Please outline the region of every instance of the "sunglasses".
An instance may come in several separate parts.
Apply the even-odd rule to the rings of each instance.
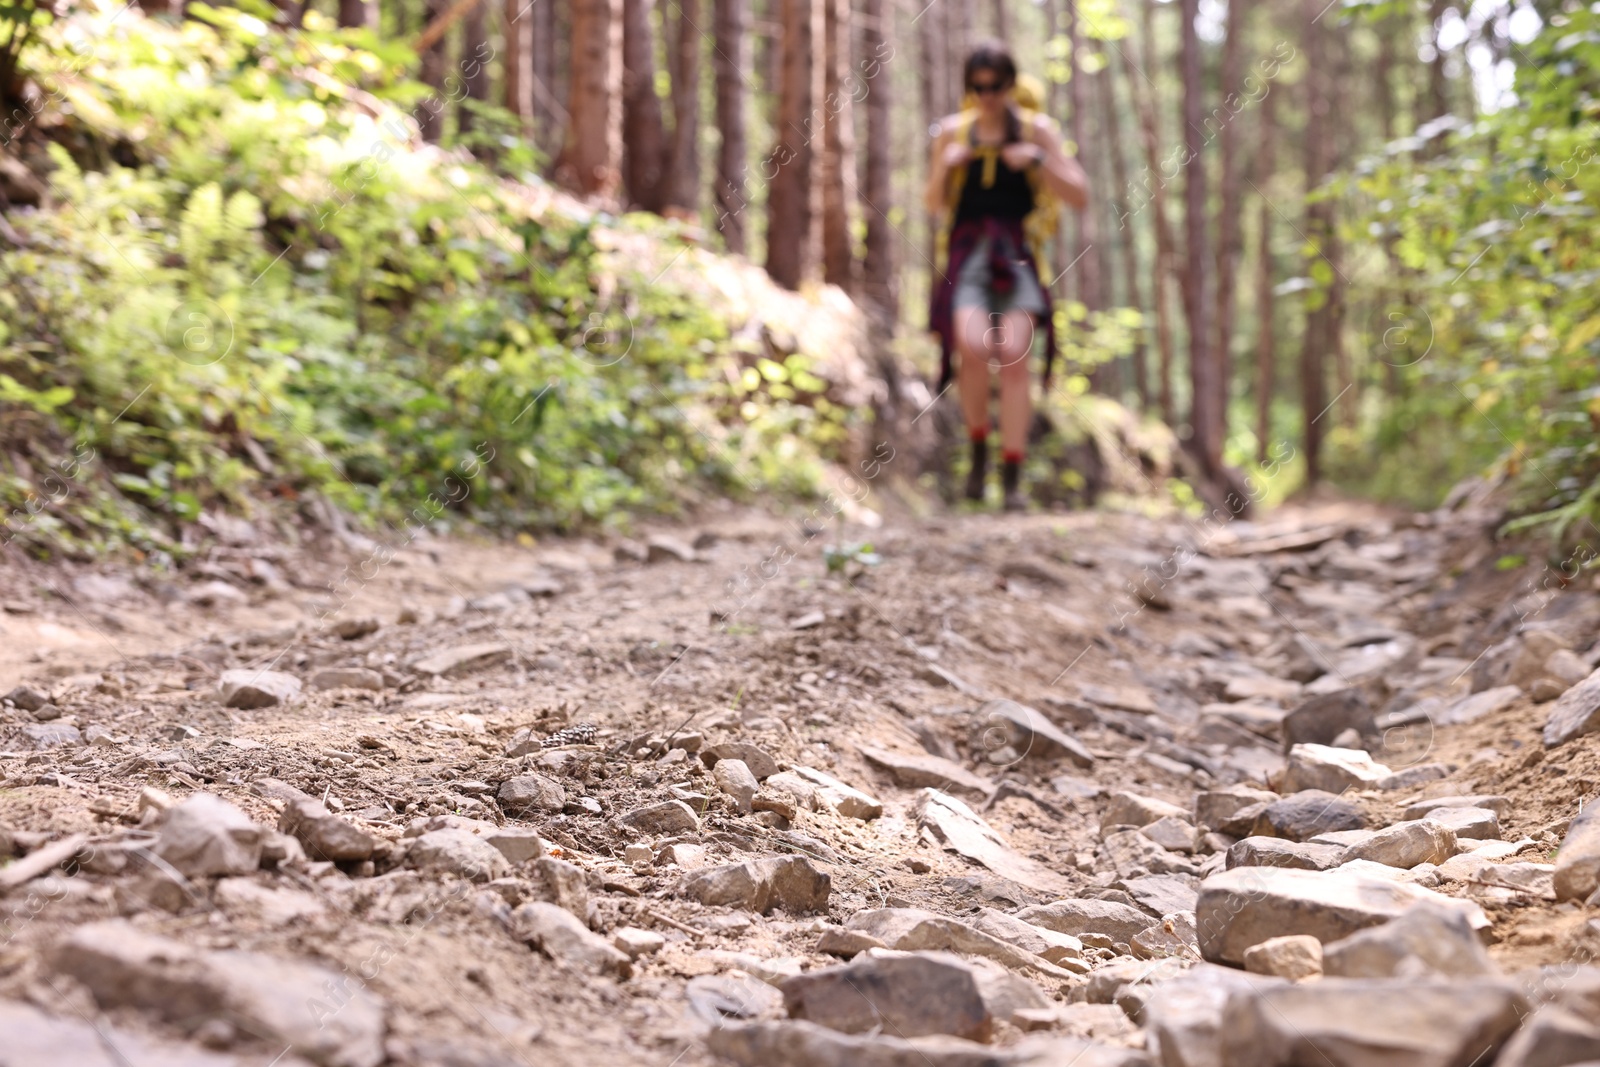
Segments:
[[[998,82],[986,82],[980,83],[974,82],[969,85],[970,91],[980,96],[1004,93],[1009,87]]]

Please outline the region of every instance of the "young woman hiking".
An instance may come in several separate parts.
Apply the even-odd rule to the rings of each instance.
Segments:
[[[1085,171],[1064,152],[1053,121],[1036,110],[1038,98],[1019,99],[1016,64],[999,43],[983,43],[973,50],[963,65],[968,104],[961,113],[942,120],[935,129],[926,198],[928,209],[943,222],[941,271],[934,277],[930,326],[941,338],[941,393],[952,378],[952,352],[959,353],[959,395],[973,454],[965,494],[969,500],[982,500],[987,476],[991,370],[997,368],[1000,380],[1000,426],[1004,509],[1017,512],[1027,506],[1019,480],[1031,415],[1028,366],[1036,329],[1042,325],[1046,338],[1044,382],[1048,387],[1055,348],[1052,304],[1038,267],[1042,240],[1054,235],[1060,202],[1081,210],[1088,201]]]

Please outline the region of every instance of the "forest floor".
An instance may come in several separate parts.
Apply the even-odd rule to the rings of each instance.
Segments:
[[[887,517],[877,529],[816,527],[731,507],[652,542],[422,540],[361,570],[361,550],[276,549],[234,529],[191,578],[170,582],[111,566],[10,569],[0,630],[0,733],[0,873],[0,1063],[421,1065],[1142,1063],[1259,1062],[1222,1048],[1221,1000],[1188,1016],[1153,994],[1214,959],[1234,965],[1249,921],[1332,941],[1388,917],[1383,908],[1441,894],[1486,926],[1490,974],[1569,961],[1590,934],[1588,912],[1551,892],[1551,855],[1582,801],[1600,789],[1600,747],[1590,735],[1546,751],[1540,740],[1551,680],[1515,659],[1531,633],[1592,668],[1600,599],[1588,580],[1559,591],[1528,568],[1504,569],[1489,514],[1466,507],[1421,516],[1334,502],[1221,525],[1111,513]],[[1415,1063],[1472,1063],[1466,1044],[1497,1048],[1534,1001],[1520,998],[1508,1023],[1464,994],[1460,1008],[1365,1044],[1352,1002],[1294,1016],[1299,1035],[1361,1049],[1421,1040]],[[1489,794],[1423,859],[1345,862],[1379,830],[1429,798]],[[1349,886],[1356,904],[1298,886],[1259,888],[1220,919],[1204,894],[1233,865]],[[1365,749],[1388,771],[1319,749],[1285,781],[1285,735]],[[1277,815],[1276,793],[1314,781],[1336,795],[1312,813]],[[229,707],[218,689],[239,671],[262,707]],[[877,560],[831,554],[844,541],[871,541]],[[583,722],[598,731],[547,748],[542,739]],[[1316,899],[1271,912],[1273,899],[1305,891]],[[1237,843],[1281,840],[1277,859]],[[1285,713],[1326,694],[1309,718]]]

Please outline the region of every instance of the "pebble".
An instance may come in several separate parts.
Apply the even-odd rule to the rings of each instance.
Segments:
[[[881,801],[875,797],[819,770],[804,765],[796,765],[789,770],[769,778],[767,784],[769,788],[784,788],[779,783],[797,779],[802,789],[809,788],[818,802],[843,817],[864,820],[871,820],[881,817],[884,809]]]
[[[384,687],[384,677],[379,671],[358,667],[335,667],[318,670],[310,677],[310,686],[316,690],[328,690],[346,688],[375,691],[381,691]]]
[[[418,673],[436,676],[450,677],[486,668],[505,661],[511,657],[512,651],[508,645],[493,642],[466,645],[433,652],[412,661],[408,668]]]
[[[832,880],[827,873],[817,870],[806,858],[794,856],[777,856],[706,868],[690,873],[680,883],[680,894],[705,905],[725,905],[765,914],[779,907],[793,914],[826,910]]]
[[[377,841],[374,836],[335,814],[313,797],[302,794],[287,803],[281,815],[278,827],[279,832],[292,835],[299,841],[310,859],[343,862],[358,862],[372,858]]]
[[[620,824],[645,833],[666,834],[689,832],[699,829],[699,822],[693,810],[681,800],[670,800],[630,811],[617,819]]]
[[[199,878],[222,875],[242,875],[255,871],[261,864],[264,829],[236,806],[212,794],[196,793],[167,810],[153,851],[157,856],[186,877]]]
[[[736,758],[721,758],[712,767],[713,777],[719,789],[734,800],[738,811],[747,813],[752,810],[752,801],[760,787],[758,780],[744,761]]]
[[[1271,938],[1253,946],[1243,953],[1243,964],[1246,970],[1254,973],[1280,977],[1295,981],[1320,976],[1323,972],[1323,945],[1317,938],[1307,935],[1290,935]]]
[[[873,948],[846,964],[822,968],[784,981],[780,986],[790,1018],[815,1022],[839,1032],[856,1034],[884,1030],[904,1038],[946,1034],[982,1042],[988,1039],[996,1022],[983,998],[974,969],[958,957],[947,953],[898,952]]]
[[[1439,864],[1457,853],[1456,833],[1440,823],[1428,820],[1398,823],[1377,831],[1364,841],[1350,845],[1345,851],[1340,863],[1356,860],[1366,860],[1398,868],[1409,869],[1425,863]]]
[[[631,959],[636,960],[641,957],[659,952],[666,944],[665,937],[656,932],[633,927],[621,927],[611,933],[611,945],[623,952]]]
[[[539,774],[527,774],[511,778],[501,784],[495,796],[503,810],[512,815],[524,815],[535,812],[560,813],[566,804],[565,792],[561,784],[552,779]]]
[[[1225,869],[1241,867],[1280,867],[1319,871],[1328,870],[1342,863],[1347,846],[1329,843],[1297,842],[1271,837],[1247,837],[1232,845],[1226,852]]]
[[[1585,899],[1600,888],[1600,805],[1590,804],[1574,819],[1568,828],[1557,853],[1554,877],[1554,891],[1558,900]]]
[[[588,921],[590,910],[590,902],[587,878],[583,870],[571,863],[555,857],[538,858],[536,865],[540,898],[546,902],[557,905],[582,920]]]
[[[995,783],[966,769],[958,763],[926,753],[905,753],[864,745],[860,750],[862,756],[871,764],[887,772],[896,785],[906,788],[927,788],[964,792],[985,798],[994,791]]]
[[[1294,841],[1305,841],[1316,835],[1332,831],[1364,828],[1366,820],[1354,804],[1332,793],[1308,789],[1272,802],[1259,813],[1251,830],[1252,835],[1279,837]]]
[[[406,864],[414,869],[433,870],[463,876],[474,882],[485,883],[510,874],[510,865],[500,850],[483,838],[463,829],[446,828],[428,831],[413,839],[405,854]]]
[[[1047,904],[1026,908],[1016,915],[1021,921],[1050,930],[1080,938],[1089,933],[1107,935],[1117,942],[1128,942],[1138,933],[1161,921],[1130,905],[1091,899],[1064,899]]]
[[[34,713],[51,702],[46,694],[27,686],[17,686],[7,693],[3,699],[10,702],[14,706],[24,711]]]
[[[1374,713],[1362,691],[1356,688],[1345,688],[1337,691],[1314,696],[1294,708],[1282,721],[1282,734],[1286,747],[1304,743],[1327,745],[1346,730],[1353,729],[1361,736],[1371,736],[1377,734]]]
[[[983,704],[973,713],[973,729],[977,738],[976,751],[1005,747],[1018,754],[1017,759],[1034,758],[1048,760],[1064,758],[1082,770],[1094,766],[1095,758],[1078,739],[1060,728],[1035,709],[1008,699],[996,699]]]
[[[513,927],[519,936],[560,964],[585,973],[627,979],[632,973],[631,958],[627,953],[591,931],[585,923],[563,908],[547,902],[530,902],[520,906],[512,912]]]
[[[1600,668],[1569,689],[1557,700],[1548,712],[1542,735],[1544,746],[1553,748],[1600,728]]]
[[[21,734],[35,751],[43,751],[65,747],[81,747],[84,743],[83,736],[76,727],[58,722],[48,723],[26,723],[21,728]]]
[[[293,703],[299,697],[302,686],[300,680],[294,676],[280,671],[248,669],[234,669],[222,672],[218,684],[219,693],[224,706],[242,709],[257,709]]]
[[[1281,789],[1286,794],[1312,789],[1337,794],[1345,791],[1372,788],[1393,773],[1391,769],[1372,760],[1365,750],[1336,748],[1318,744],[1302,743],[1293,745],[1289,752],[1287,766],[1283,775]]]
[[[529,827],[517,826],[506,826],[496,828],[483,834],[484,839],[501,853],[514,868],[545,855],[544,843],[537,831]]]

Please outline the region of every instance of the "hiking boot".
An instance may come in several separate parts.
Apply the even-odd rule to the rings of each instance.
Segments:
[[[1007,512],[1022,512],[1027,510],[1028,501],[1020,486],[1021,461],[1009,459],[1002,463],[1003,510]]]
[[[987,474],[987,440],[973,440],[972,445],[972,456],[964,494],[968,501],[980,502],[984,499]]]

